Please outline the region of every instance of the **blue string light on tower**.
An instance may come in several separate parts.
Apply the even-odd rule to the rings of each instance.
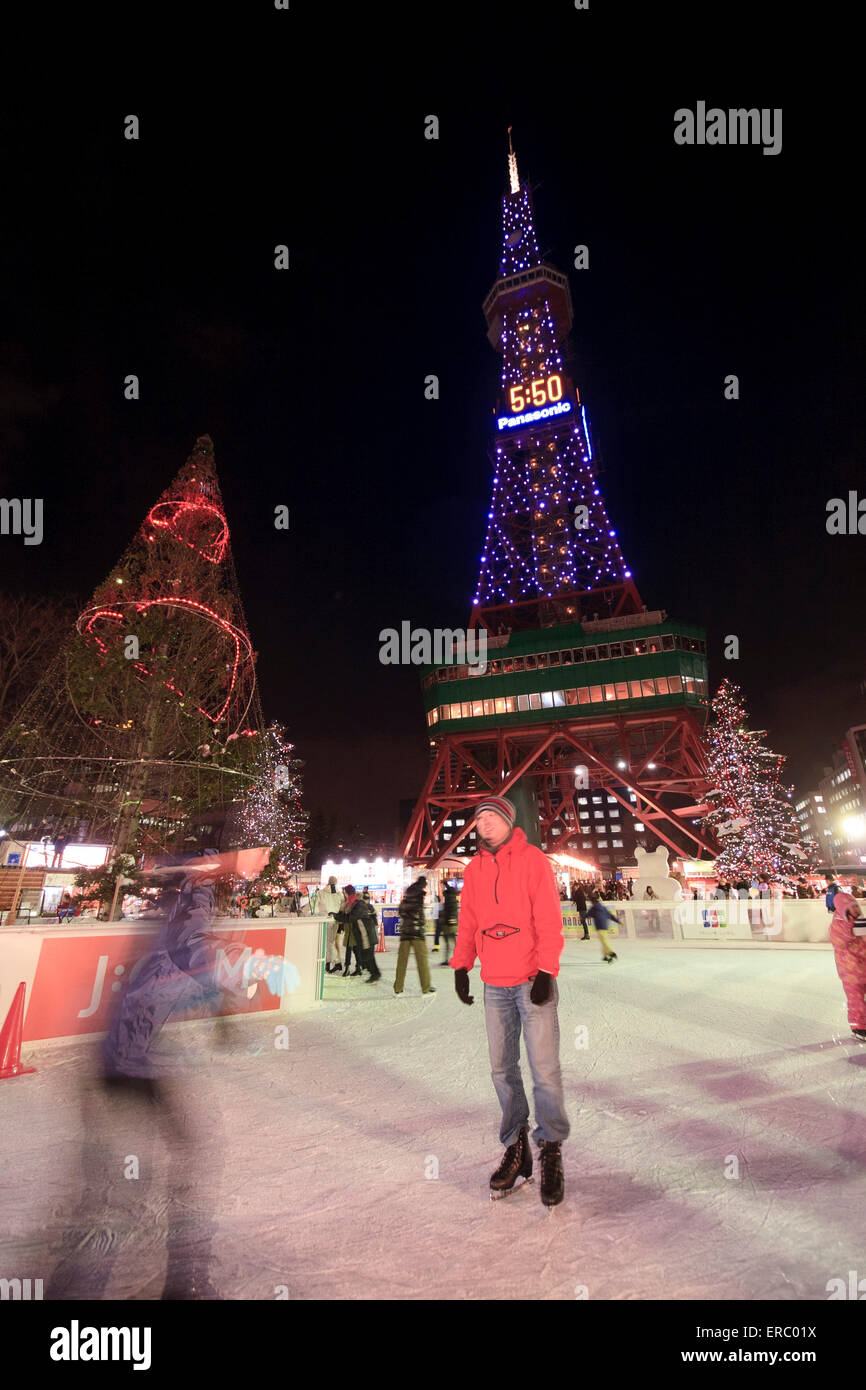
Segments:
[[[470,620],[489,650],[485,666],[450,661],[424,670],[422,683],[431,758],[429,774],[402,841],[404,857],[431,867],[472,850],[472,805],[490,790],[524,801],[524,826],[548,852],[566,851],[608,873],[631,858],[637,845],[654,850],[661,842],[681,858],[705,858],[715,847],[701,823],[708,784],[702,733],[707,717],[706,645],[703,630],[645,606],[602,497],[587,411],[574,379],[569,341],[574,311],[567,277],[540,256],[531,188],[520,176],[509,130],[508,187],[502,199],[502,241],[497,279],[483,302],[489,341],[503,358],[491,441],[492,491]]]
[[[503,197],[502,246],[498,278],[484,304],[491,342],[502,354],[492,500],[474,600],[474,621],[495,632],[557,618],[564,621],[589,613],[610,615],[642,611],[639,596],[610,520],[594,473],[592,444],[585,407],[568,371],[561,346],[572,327],[573,309],[567,278],[540,258],[531,189],[520,180],[509,133],[509,192]]]

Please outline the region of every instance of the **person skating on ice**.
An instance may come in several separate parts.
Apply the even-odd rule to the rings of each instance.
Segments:
[[[575,883],[572,889],[571,898],[578,913],[583,932],[582,940],[589,940],[589,933],[587,929],[587,904],[586,895],[581,884]]]
[[[834,951],[835,964],[846,996],[848,1019],[852,1034],[862,1041],[866,1041],[866,939],[866,920],[862,915],[859,903],[852,895],[834,884],[833,913],[829,934]]]
[[[541,1150],[541,1199],[547,1207],[559,1204],[565,1196],[561,1145],[571,1131],[565,1110],[559,1055],[558,994],[557,977],[564,943],[561,904],[552,868],[542,851],[529,844],[523,831],[514,825],[515,807],[505,796],[487,796],[476,807],[476,824],[481,847],[466,867],[460,906],[457,940],[451,963],[458,995],[465,1004],[472,1004],[468,971],[480,960],[492,1078],[502,1111],[499,1137],[506,1150],[499,1166],[490,1178],[491,1197],[502,1196],[532,1177],[533,1163],[529,1139],[529,1108],[519,1063],[521,1030],[532,1077],[536,1127],[532,1136]]]
[[[436,992],[430,981],[429,964],[425,935],[424,897],[427,887],[425,877],[419,876],[407,889],[399,906],[399,928],[400,940],[394,989],[395,995],[403,992],[407,965],[410,952],[414,951],[422,992],[426,994]]]
[[[445,958],[440,964],[446,967],[450,962],[450,956],[453,952],[456,936],[458,917],[458,897],[456,889],[450,885],[445,888],[441,909],[437,920],[434,950],[438,949],[438,940],[441,934],[444,940]]]
[[[621,925],[620,920],[601,900],[598,892],[594,891],[591,895],[591,900],[587,914],[593,924],[602,949],[602,958],[607,964],[618,958],[610,946],[606,928],[608,921]]]
[[[338,923],[336,917],[343,902],[343,896],[337,888],[337,880],[335,876],[330,876],[327,888],[320,891],[317,901],[317,912],[328,917],[326,944],[326,973],[339,973],[341,969],[340,955],[337,940]]]
[[[363,967],[370,972],[369,984],[382,978],[373,954],[378,939],[376,914],[372,904],[357,895],[354,885],[350,884],[345,886],[345,898],[342,910],[336,914],[337,920],[343,924],[346,942],[344,975],[349,974],[350,953],[354,948],[356,957],[356,968],[353,975],[360,975]]]

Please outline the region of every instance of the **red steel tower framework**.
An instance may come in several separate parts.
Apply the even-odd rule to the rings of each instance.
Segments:
[[[622,553],[598,486],[587,412],[572,377],[567,346],[573,315],[568,279],[539,257],[530,188],[520,180],[509,136],[509,190],[503,197],[502,250],[498,277],[483,304],[490,341],[503,357],[494,443],[492,500],[470,624],[476,640],[486,642],[486,664],[463,660],[472,644],[454,659],[425,669],[422,682],[431,753],[430,770],[401,845],[404,857],[431,868],[462,847],[475,823],[470,809],[483,793],[529,790],[543,848],[585,857],[584,790],[599,789],[643,827],[642,841],[651,849],[659,841],[686,858],[714,854],[713,843],[697,822],[708,786],[702,737],[707,711],[706,643],[701,628],[671,620],[663,610],[647,611]]]

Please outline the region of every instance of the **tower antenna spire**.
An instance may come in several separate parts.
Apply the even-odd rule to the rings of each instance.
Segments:
[[[509,145],[508,164],[510,183],[510,190],[511,194],[519,192],[520,185],[519,180],[516,155],[513,150],[511,135],[512,126],[508,126],[508,131]]]

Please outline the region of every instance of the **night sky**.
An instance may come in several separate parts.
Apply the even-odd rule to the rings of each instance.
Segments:
[[[416,669],[380,666],[378,631],[391,626],[466,626],[491,489],[488,449],[500,358],[488,345],[481,304],[497,273],[509,123],[522,175],[533,184],[539,246],[571,279],[578,384],[603,462],[602,492],[645,604],[708,628],[711,688],[732,675],[799,788],[813,786],[847,726],[866,720],[862,643],[865,536],[828,536],[826,501],[866,487],[863,464],[863,265],[850,88],[842,81],[834,104],[816,102],[801,68],[789,83],[771,58],[745,72],[704,38],[691,61],[668,59],[669,41],[684,34],[672,11],[628,32],[631,60],[623,63],[623,17],[602,4],[583,15],[564,5],[472,7],[478,33],[466,33],[466,6],[337,12],[293,3],[289,13],[241,10],[216,62],[190,58],[181,80],[159,70],[102,86],[82,71],[75,98],[47,93],[8,103],[0,125],[5,212],[0,229],[0,496],[45,498],[45,539],[40,547],[0,535],[0,588],[91,594],[202,434],[212,435],[266,716],[284,720],[306,765],[306,807],[337,812],[384,838],[396,831],[398,800],[418,794],[426,766],[426,733]],[[773,158],[755,147],[677,147],[673,111],[701,100],[722,107],[783,107],[783,151]],[[140,375],[142,400],[123,400],[123,377]],[[140,116],[141,140],[123,140],[123,117]],[[740,637],[740,661],[723,660],[724,635]],[[573,246],[589,245],[590,270],[573,270]],[[723,399],[725,374],[739,375],[741,400]],[[290,531],[274,531],[274,506],[290,506]],[[273,247],[289,244],[291,269],[274,270]],[[439,375],[441,399],[424,400],[424,377]],[[440,139],[424,140],[424,117],[439,116]]]

